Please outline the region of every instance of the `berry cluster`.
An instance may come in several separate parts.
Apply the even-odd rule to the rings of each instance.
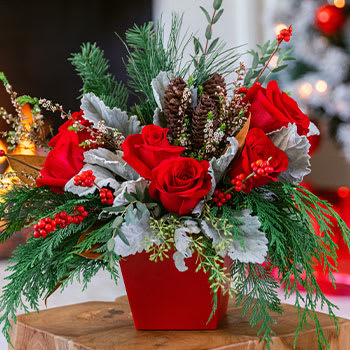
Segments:
[[[74,215],[69,215],[64,211],[55,214],[54,219],[52,219],[49,217],[39,220],[37,224],[34,225],[34,232],[33,236],[36,238],[42,237],[46,237],[49,232],[55,231],[58,225],[62,229],[72,223],[77,224],[83,221],[88,215],[88,213],[83,206],[78,206],[74,208]]]
[[[274,171],[273,167],[270,166],[269,160],[265,161],[264,161],[261,159],[260,159],[255,162],[251,163],[251,168],[254,173],[254,178],[258,178],[260,176],[266,176],[273,172]]]
[[[215,189],[213,196],[213,200],[215,204],[219,207],[221,207],[226,201],[231,199],[231,194],[229,193],[224,194],[221,190],[217,189]]]
[[[97,178],[93,175],[93,171],[92,170],[88,170],[83,172],[82,173],[75,176],[74,179],[74,184],[75,186],[88,187],[93,187],[94,183],[94,180]]]
[[[112,193],[109,189],[104,188],[100,188],[99,192],[100,194],[101,202],[103,203],[107,203],[108,205],[112,205],[114,201],[114,197]]]
[[[277,40],[279,41],[283,41],[289,42],[292,35],[292,25],[291,25],[287,28],[285,28],[280,31],[278,35],[277,33]]]
[[[235,178],[231,180],[231,184],[236,187],[233,189],[238,192],[245,189],[246,187],[245,183],[244,183],[246,179],[246,175],[243,173],[239,174],[235,177]]]

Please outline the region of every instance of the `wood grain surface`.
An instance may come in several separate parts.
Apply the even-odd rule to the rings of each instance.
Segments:
[[[11,339],[16,350],[262,350],[266,348],[256,336],[258,330],[251,328],[247,319],[240,316],[241,310],[234,307],[232,300],[227,314],[218,330],[212,331],[135,331],[127,297],[120,297],[114,302],[91,302],[44,310],[39,313],[33,313],[19,316],[18,321],[11,332]],[[296,309],[289,305],[284,305],[285,314],[276,316],[277,323],[274,328],[277,335],[271,350],[289,350],[293,348],[294,332],[298,323],[298,317]],[[326,314],[318,314],[325,333],[330,345],[330,350],[350,350],[350,320],[339,319],[339,334]],[[316,333],[313,324],[299,336],[296,350],[318,350]]]

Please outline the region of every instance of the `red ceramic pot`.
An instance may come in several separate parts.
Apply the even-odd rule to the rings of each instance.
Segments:
[[[128,257],[120,261],[121,269],[136,329],[149,330],[181,330],[216,329],[227,310],[229,294],[223,295],[221,289],[218,293],[218,309],[207,325],[212,309],[212,296],[208,280],[209,274],[204,274],[203,271],[196,272],[196,256],[185,260],[188,270],[184,272],[178,271],[174,264],[171,253],[170,258],[156,263],[149,260],[149,254],[142,252]],[[226,257],[224,266],[229,267],[230,259]]]

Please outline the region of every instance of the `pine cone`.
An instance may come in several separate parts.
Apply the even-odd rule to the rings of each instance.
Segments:
[[[182,101],[185,88],[186,88],[186,84],[182,77],[178,77],[172,80],[171,80],[165,92],[164,103],[164,113],[167,124],[169,131],[170,136],[174,139],[178,139],[180,136],[184,128],[184,120],[186,116],[184,113],[179,112],[181,106],[183,111],[189,107],[189,103],[184,102]]]
[[[214,75],[203,84],[203,93],[209,95],[213,100],[219,109],[219,105],[220,103],[219,98],[217,94],[221,90],[222,90],[225,96],[227,96],[226,83],[224,79],[220,74],[216,73]],[[219,86],[221,89],[218,89]]]
[[[207,94],[203,94],[200,99],[194,111],[192,118],[192,142],[194,149],[199,150],[203,146],[204,142],[204,129],[208,119],[208,115],[210,111],[212,112],[214,117],[217,113],[217,109],[212,99]]]

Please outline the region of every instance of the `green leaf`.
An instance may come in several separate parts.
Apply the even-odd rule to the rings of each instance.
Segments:
[[[113,237],[109,239],[107,243],[107,250],[110,252],[114,251],[115,245],[115,241]]]
[[[138,202],[136,204],[137,209],[143,214],[144,212],[148,212],[147,206],[144,203]]]
[[[270,44],[270,40],[268,40],[264,45],[262,48],[261,53],[262,57],[263,56],[265,55]]]
[[[112,228],[116,228],[120,227],[123,222],[123,217],[121,216],[119,216],[115,218],[112,224]]]
[[[125,216],[125,222],[127,225],[135,222],[134,210],[134,206],[132,205],[130,205],[127,210]]]
[[[214,0],[213,4],[213,8],[216,10],[220,10],[218,9],[220,8],[222,4],[222,0]]]
[[[278,72],[286,68],[288,65],[284,65],[277,67],[272,70],[273,74],[274,73]]]
[[[137,185],[136,187],[136,196],[139,201],[143,201],[143,198],[144,196],[141,190]]]
[[[222,15],[224,11],[224,9],[220,9],[222,10],[218,11],[213,20],[213,24],[214,24],[219,20]]]
[[[209,54],[210,53],[213,51],[219,40],[219,38],[217,38],[213,40],[209,46],[207,53]]]
[[[126,191],[124,194],[125,199],[129,202],[132,203],[130,202],[135,202],[136,200],[136,198],[132,195],[130,194]]]
[[[103,211],[118,213],[124,211],[125,207],[126,206],[118,206],[114,207],[111,207],[103,208]]]
[[[285,56],[288,56],[293,50],[292,49],[288,49],[285,53]]]
[[[208,12],[204,7],[200,6],[200,8],[203,12],[205,15],[207,19],[208,23],[211,23],[211,18]]]
[[[207,40],[210,40],[212,36],[211,26],[209,25],[208,25],[205,32],[205,36]]]
[[[285,61],[294,61],[297,59],[293,57],[286,57],[282,60]]]
[[[129,246],[130,244],[129,242],[122,231],[119,229],[116,230],[117,234],[123,242],[124,243]]]

